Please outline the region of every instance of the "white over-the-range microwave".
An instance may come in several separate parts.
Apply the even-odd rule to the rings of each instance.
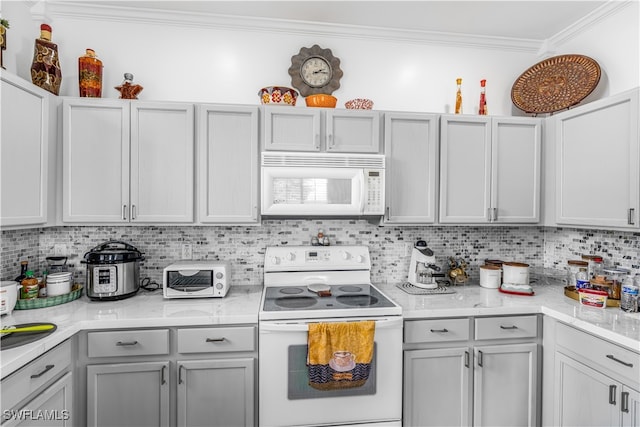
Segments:
[[[363,216],[384,214],[385,188],[385,155],[370,154],[306,153],[294,152],[262,152],[262,174],[261,215],[284,216]]]

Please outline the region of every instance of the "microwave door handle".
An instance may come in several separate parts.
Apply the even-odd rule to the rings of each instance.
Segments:
[[[366,192],[365,183],[365,175],[366,171],[362,170],[360,170],[358,174],[360,181],[360,188],[359,207],[358,212],[359,210],[360,215],[364,214],[365,204],[365,196]]]

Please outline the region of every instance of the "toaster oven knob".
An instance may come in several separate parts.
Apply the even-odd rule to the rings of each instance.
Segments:
[[[217,289],[219,290],[223,289],[224,285],[221,283],[217,283],[216,286]]]
[[[289,252],[286,257],[288,261],[292,261],[295,260],[295,253],[291,252]]]
[[[222,279],[224,275],[223,274],[222,272],[217,272],[216,274],[216,278],[218,279]]]

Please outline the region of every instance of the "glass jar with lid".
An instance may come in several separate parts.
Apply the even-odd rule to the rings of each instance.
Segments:
[[[603,261],[603,257],[596,255],[588,255],[584,254],[581,258],[588,262],[588,267],[587,272],[590,279],[603,274],[602,270],[604,269]]]

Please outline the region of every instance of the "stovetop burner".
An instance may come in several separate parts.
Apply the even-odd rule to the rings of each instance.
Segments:
[[[292,297],[281,297],[274,300],[275,304],[280,307],[290,309],[301,309],[311,307],[317,303],[316,299],[310,296],[294,296]]]
[[[377,304],[378,300],[375,296],[360,294],[354,295],[341,295],[336,298],[338,302],[349,306],[358,307],[366,307],[373,306]]]
[[[286,288],[280,288],[280,293],[290,295],[303,293],[304,289],[296,287],[288,287]]]
[[[362,287],[353,285],[345,285],[343,286],[339,286],[338,289],[343,292],[349,292],[347,293],[355,292],[359,292],[363,290]]]

